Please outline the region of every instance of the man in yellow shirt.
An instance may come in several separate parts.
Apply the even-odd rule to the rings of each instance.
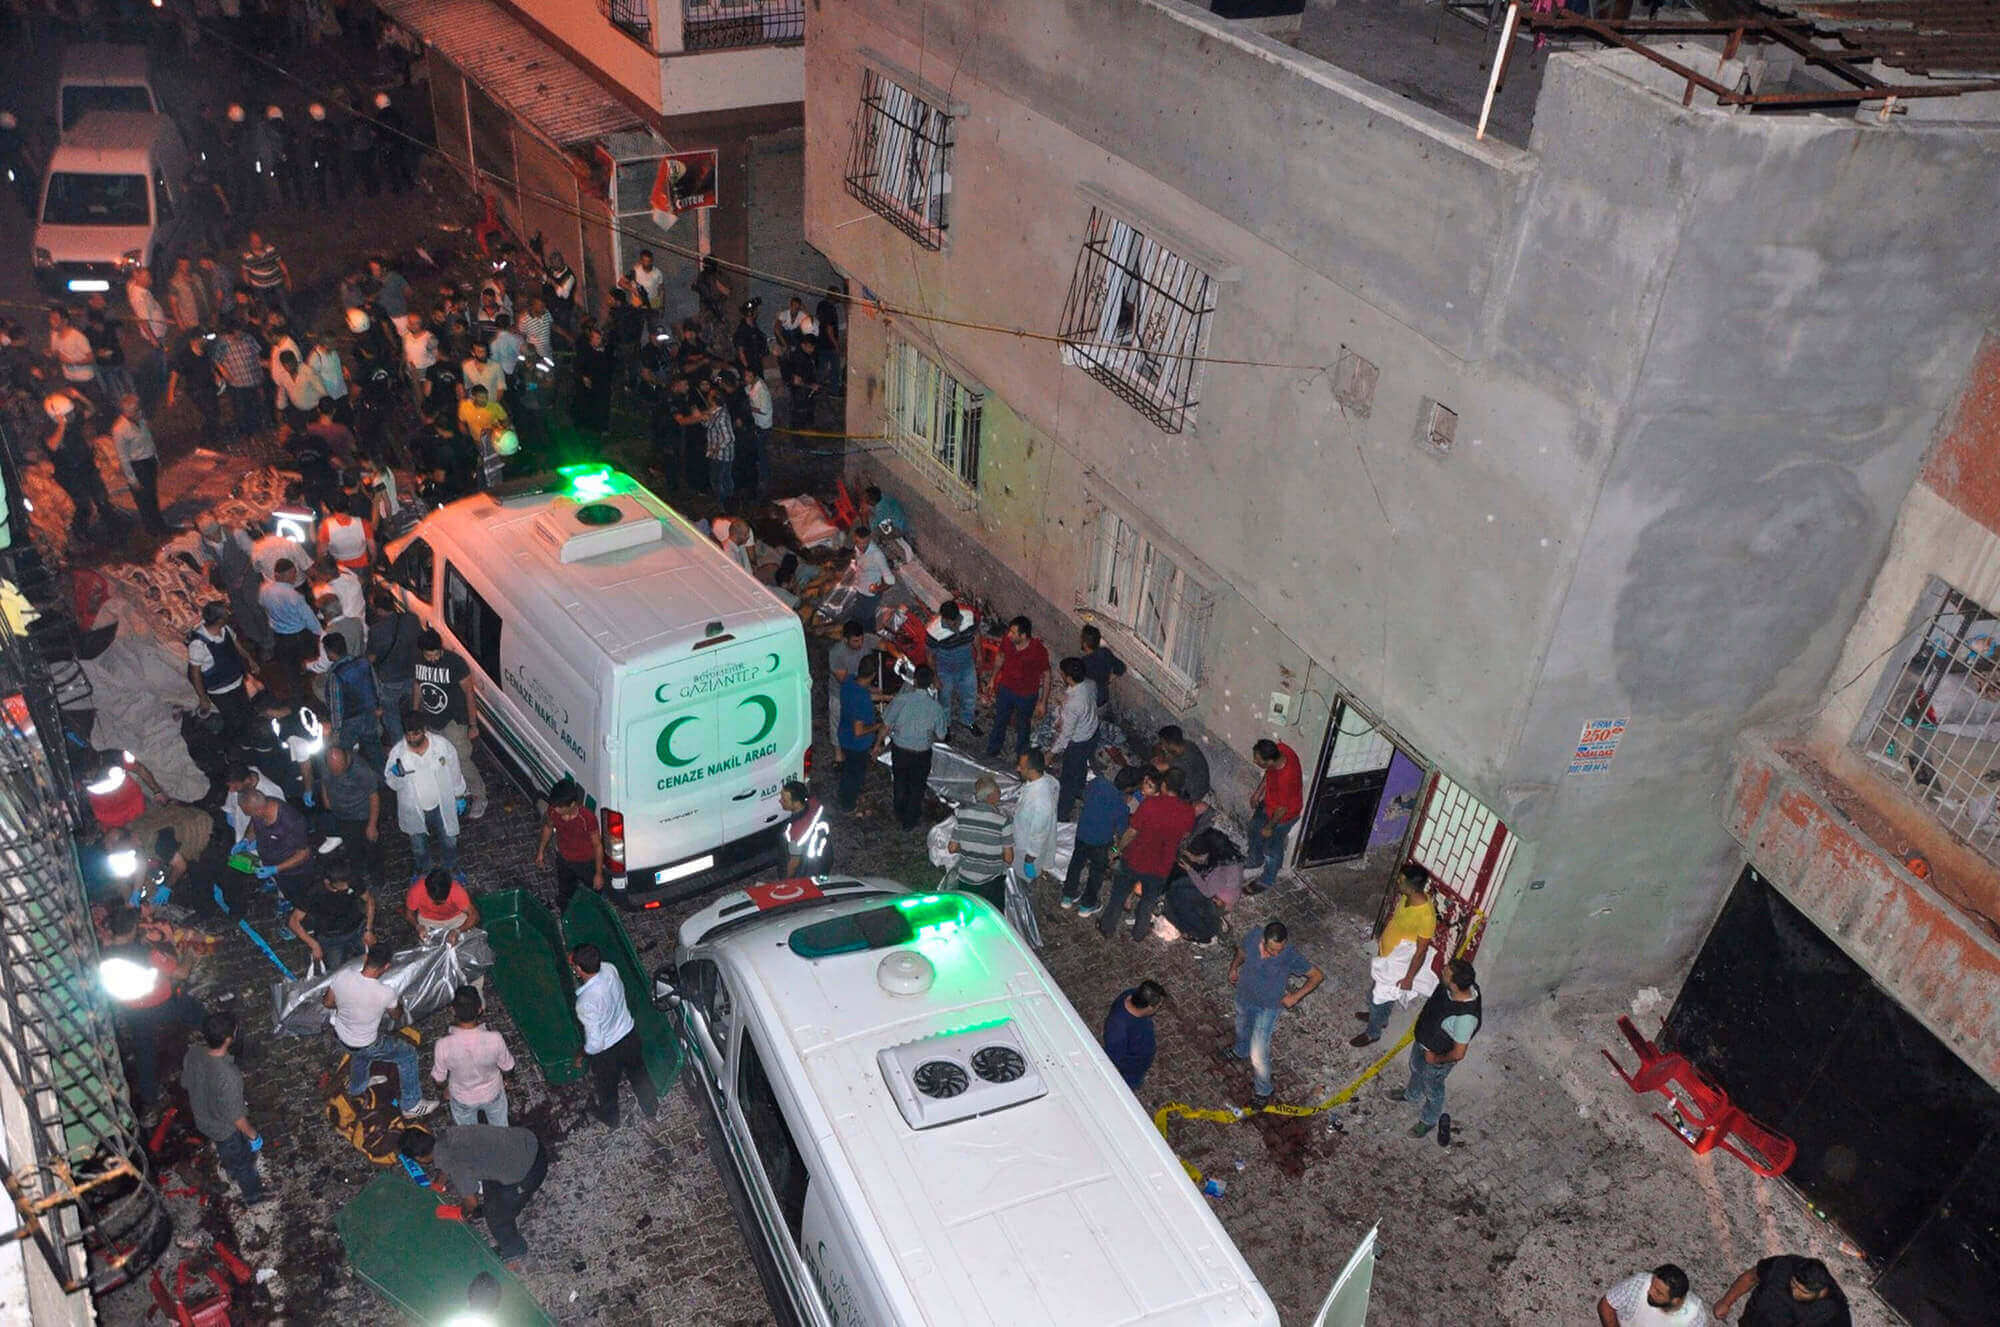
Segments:
[[[509,417],[504,407],[496,402],[489,402],[486,389],[482,386],[474,386],[466,398],[458,406],[458,420],[461,428],[474,443],[481,445],[483,454],[490,434],[507,423]]]
[[[1395,1006],[1415,996],[1424,995],[1436,985],[1435,974],[1428,970],[1428,959],[1438,931],[1437,909],[1427,893],[1431,873],[1419,863],[1409,862],[1402,867],[1397,878],[1399,898],[1379,938],[1377,957],[1371,963],[1371,999],[1368,1011],[1354,1015],[1365,1022],[1367,1029],[1350,1040],[1351,1046],[1364,1047],[1379,1041]]]

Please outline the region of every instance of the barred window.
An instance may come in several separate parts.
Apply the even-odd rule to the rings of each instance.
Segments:
[[[846,186],[849,193],[927,248],[940,249],[947,228],[953,117],[873,69],[865,71],[862,103],[854,134]]]
[[[1934,578],[1920,603],[1901,658],[1892,658],[1867,711],[1855,743],[1884,775],[1928,807],[1945,828],[1990,859],[2000,863],[2000,735],[2000,616],[1943,582]]]
[[[650,0],[598,0],[600,12],[620,31],[650,47],[651,35]]]
[[[685,0],[683,7],[683,44],[686,51],[740,48],[760,45],[801,43],[804,39],[805,0]]]
[[[1161,543],[1119,512],[1106,507],[1098,516],[1089,582],[1078,605],[1142,647],[1161,667],[1147,671],[1160,679],[1162,693],[1175,704],[1190,704],[1202,676],[1206,636],[1213,611],[1214,597]]]
[[[1215,278],[1124,221],[1094,207],[1066,303],[1062,327],[1064,363],[1082,368],[1165,431],[1177,434],[1189,423],[1196,407],[1197,361],[1205,350],[1214,303]]]
[[[929,473],[975,493],[979,488],[981,428],[984,397],[906,342],[891,340],[886,377],[887,430],[904,453]]]

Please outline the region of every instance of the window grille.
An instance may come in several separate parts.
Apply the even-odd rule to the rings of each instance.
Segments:
[[[650,0],[598,0],[598,7],[614,27],[651,48],[651,33]]]
[[[865,71],[863,96],[854,134],[846,186],[849,193],[927,248],[940,249],[948,224],[953,117],[872,69]]]
[[[1378,366],[1343,345],[1340,351],[1334,371],[1334,393],[1338,402],[1348,410],[1361,417],[1367,417],[1372,409],[1372,402],[1379,375]]]
[[[805,34],[805,0],[686,0],[683,9],[683,45],[687,52],[803,42]]]
[[[1857,737],[1857,745],[1886,777],[1927,806],[1945,828],[1991,860],[2000,862],[2000,711],[2000,617],[1962,593],[1934,579],[1920,606],[1909,650],[1886,671]]]
[[[1117,511],[1106,508],[1098,516],[1089,582],[1079,597],[1079,606],[1096,615],[1100,626],[1116,627],[1119,635],[1140,646],[1159,666],[1147,671],[1160,680],[1162,693],[1172,704],[1191,705],[1203,673],[1206,638],[1215,605],[1211,592],[1183,568],[1172,553]]]
[[[904,341],[890,341],[886,399],[889,432],[903,452],[928,471],[975,494],[979,487],[981,433],[984,397]]]
[[[1215,278],[1129,224],[1094,208],[1065,305],[1062,327],[1064,363],[1084,369],[1164,431],[1178,434],[1191,421],[1197,404],[1198,360],[1206,348],[1214,302]]]

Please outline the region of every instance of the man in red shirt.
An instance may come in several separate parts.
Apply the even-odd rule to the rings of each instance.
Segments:
[[[1149,929],[1154,909],[1175,866],[1181,845],[1194,828],[1197,813],[1183,797],[1184,783],[1180,770],[1171,768],[1164,773],[1147,769],[1141,783],[1143,798],[1114,846],[1112,855],[1118,864],[1111,883],[1110,896],[1098,923],[1101,934],[1109,939],[1123,915],[1125,901],[1135,881],[1141,890],[1130,938],[1140,940]]]
[[[586,887],[601,893],[604,889],[602,845],[597,817],[589,810],[582,788],[573,780],[565,777],[551,790],[534,860],[537,867],[544,866],[552,839],[557,852],[556,879],[558,894],[558,916],[564,914],[578,887]]]
[[[1044,644],[1035,638],[1031,620],[1024,615],[1013,618],[1000,645],[1000,662],[993,681],[994,723],[986,751],[989,760],[1000,756],[1010,722],[1018,731],[1016,757],[1030,748],[1030,725],[1040,717],[1043,687],[1050,668],[1050,659]]]
[[[1255,810],[1250,828],[1250,859],[1262,863],[1261,880],[1247,885],[1243,891],[1247,896],[1259,893],[1275,884],[1290,830],[1303,812],[1302,766],[1296,753],[1288,745],[1262,738],[1253,745],[1253,761],[1263,772],[1254,800]]]

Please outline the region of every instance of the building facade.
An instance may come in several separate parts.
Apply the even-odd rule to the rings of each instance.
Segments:
[[[1673,981],[1688,965],[1744,861],[1718,810],[1741,729],[1819,706],[1936,429],[1993,313],[1992,240],[1960,223],[1995,202],[1999,140],[1970,97],[1913,113],[1741,114],[1628,50],[1575,50],[1547,58],[1519,142],[1505,142],[1268,35],[1173,0],[1015,6],[1002,24],[972,3],[855,0],[811,14],[807,58],[807,236],[861,292],[849,340],[848,430],[892,443],[854,463],[913,502],[926,555],[1063,645],[1092,620],[1139,675],[1120,706],[1200,733],[1226,799],[1247,797],[1249,743],[1272,735],[1298,748],[1318,796],[1300,839],[1321,856],[1401,836],[1442,879],[1462,931],[1478,926],[1495,998]],[[1677,47],[1724,83],[1795,76],[1779,57]]]
[[[797,266],[805,0],[380,0],[384,12],[423,41],[439,147],[472,173],[510,225],[565,253],[593,301],[648,248],[673,283],[669,311],[692,311],[686,290],[700,253],[739,267]],[[669,155],[714,153],[711,203],[678,212],[659,208],[655,189]]]

